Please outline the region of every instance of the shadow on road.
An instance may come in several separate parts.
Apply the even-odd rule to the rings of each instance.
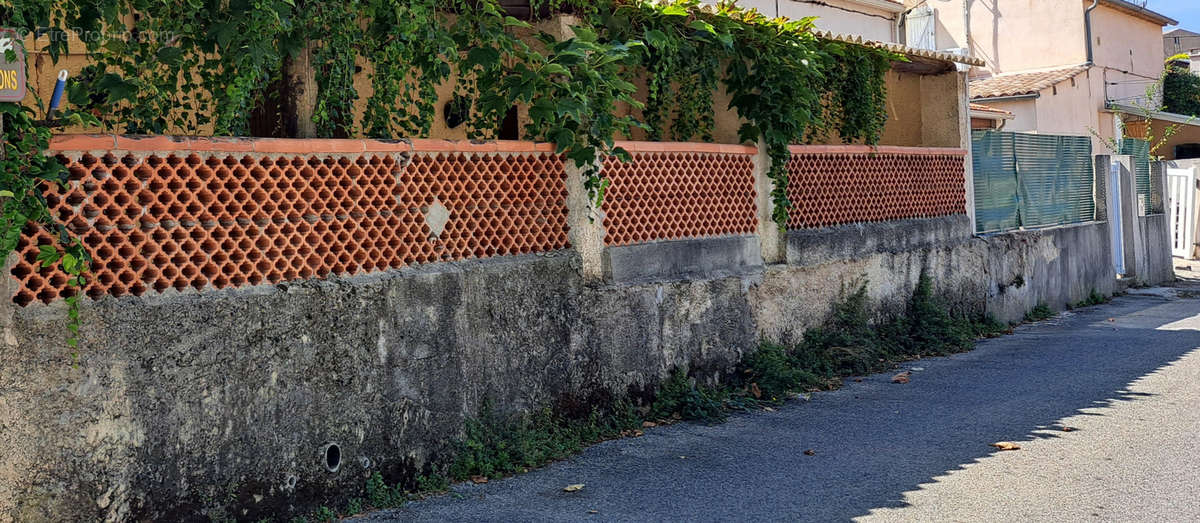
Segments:
[[[815,395],[811,401],[794,403],[773,413],[742,414],[719,426],[683,424],[650,431],[645,437],[599,444],[576,458],[527,475],[485,485],[458,485],[456,494],[413,503],[400,510],[375,514],[370,520],[463,520],[484,521],[609,520],[847,520],[870,513],[872,509],[905,506],[904,495],[944,474],[997,452],[990,443],[1055,437],[1058,421],[1115,402],[1138,401],[1147,395],[1128,391],[1131,382],[1169,365],[1200,346],[1200,320],[1187,320],[1200,314],[1200,300],[1165,301],[1151,298],[1122,298],[1111,305],[1083,310],[1045,323],[1021,328],[1017,335],[981,342],[976,351],[958,356],[913,362],[904,367],[917,368],[909,385],[896,385],[883,375],[849,383],[842,390]],[[582,492],[563,493],[562,486],[573,483],[587,484]]]

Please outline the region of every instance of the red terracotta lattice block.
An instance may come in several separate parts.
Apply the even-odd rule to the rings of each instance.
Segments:
[[[787,226],[792,229],[824,227],[843,224],[932,217],[965,213],[964,153],[954,150],[915,149],[910,151],[884,149],[878,152],[821,152],[821,148],[794,147],[792,158],[788,165],[789,177],[788,197],[793,204]]]
[[[430,151],[422,152],[420,142],[410,163],[406,153],[312,154],[254,154],[191,150],[174,153],[63,153],[59,157],[68,167],[71,177],[66,189],[48,188],[45,193],[55,215],[83,240],[94,259],[85,291],[90,297],[135,295],[168,290],[222,288],[271,283],[335,274],[355,274],[431,262],[555,250],[567,247],[565,175],[560,158],[548,152],[481,152],[467,143],[460,152],[444,143],[431,143]],[[48,234],[31,226],[19,243],[12,275],[22,283],[12,301],[23,306],[38,300],[47,303],[71,295],[66,276],[55,268],[41,268],[35,263],[39,245],[52,243]],[[431,213],[448,217],[441,235],[433,235],[427,218]],[[272,142],[271,148],[286,146],[288,142]]]
[[[688,152],[683,149],[639,152],[637,147],[627,147],[633,154],[633,161],[626,164],[611,158],[605,165],[605,175],[612,181],[604,200],[606,244],[616,246],[658,240],[755,233],[757,225],[752,155],[745,152],[730,153],[704,150],[704,144],[687,144],[697,152]]]

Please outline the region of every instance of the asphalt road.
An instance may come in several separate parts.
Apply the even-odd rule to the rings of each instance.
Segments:
[[[1200,521],[1200,300],[1130,297],[1018,329],[1015,335],[984,341],[972,353],[905,364],[914,371],[911,383],[900,386],[881,374],[770,412],[737,415],[722,425],[681,424],[651,429],[645,436],[602,443],[574,458],[524,475],[482,485],[457,485],[451,493],[371,515],[359,521],[839,521],[855,519],[870,521]],[[1017,442],[1022,450],[1002,452],[989,445],[999,441]],[[564,485],[585,483],[580,492],[563,492]]]

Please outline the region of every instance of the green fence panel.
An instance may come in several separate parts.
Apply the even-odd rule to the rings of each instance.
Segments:
[[[1018,218],[1018,182],[1016,168],[1015,141],[1014,134],[984,131],[972,131],[974,195],[977,232],[994,232],[1012,229],[1020,225]]]
[[[1041,227],[1090,221],[1094,219],[1095,209],[1093,190],[1094,184],[1094,168],[1092,164],[1091,139],[1086,137],[1022,134],[1016,134],[1015,147],[1019,187],[1019,210],[1021,225],[1027,227]]]
[[[1045,135],[991,131],[972,131],[972,150],[977,232],[998,232],[1024,227],[1042,227],[1091,221],[1095,217],[1094,178],[1091,139],[1086,137]]]
[[[1150,149],[1150,143],[1146,140],[1131,138],[1124,138],[1121,143],[1121,154],[1131,156],[1134,167],[1135,185],[1139,201],[1149,215],[1155,207],[1151,196]]]

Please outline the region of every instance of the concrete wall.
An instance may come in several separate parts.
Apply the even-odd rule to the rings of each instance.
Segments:
[[[1104,222],[976,239],[966,215],[790,233],[786,263],[764,265],[748,257],[757,248],[735,238],[653,243],[609,250],[601,278],[586,277],[572,251],[425,266],[378,274],[222,291],[86,301],[83,308],[82,352],[77,367],[66,349],[63,305],[0,306],[4,342],[0,346],[0,448],[9,458],[0,469],[0,521],[115,520],[182,520],[204,515],[251,520],[333,502],[342,494],[357,492],[369,474],[379,470],[391,481],[410,478],[449,450],[448,444],[487,399],[505,412],[547,405],[579,409],[599,399],[630,395],[639,399],[676,366],[687,366],[703,379],[716,379],[762,339],[794,340],[822,320],[841,285],[866,277],[873,297],[896,304],[909,294],[923,268],[936,279],[939,293],[961,310],[983,311],[1012,322],[1040,302],[1059,309],[1096,291],[1110,294],[1114,281],[1111,266],[1095,262],[1108,254]],[[326,469],[324,449],[331,443],[339,446],[342,461],[336,473]],[[709,257],[709,266],[678,270],[669,259]],[[660,260],[657,272],[643,269],[649,261]]]

